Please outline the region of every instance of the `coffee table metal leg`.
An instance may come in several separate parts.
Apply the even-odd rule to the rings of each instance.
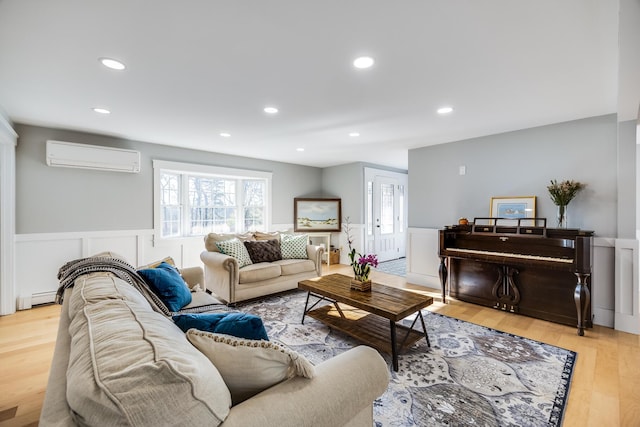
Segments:
[[[431,347],[429,338],[422,313],[421,311],[418,311],[420,320],[421,320],[422,325],[426,340],[428,347]]]
[[[396,339],[396,323],[392,320],[390,320],[391,345],[392,349],[392,358],[393,370],[397,372],[399,370],[398,361],[398,355]]]
[[[309,292],[308,291],[307,296],[304,309],[303,312],[301,324],[304,324],[304,320],[307,313],[307,310],[309,299],[311,292]]]

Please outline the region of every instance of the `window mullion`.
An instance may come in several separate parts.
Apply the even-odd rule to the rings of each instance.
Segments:
[[[191,208],[189,200],[189,180],[187,174],[180,174],[180,187],[181,191],[180,198],[180,208],[182,220],[181,227],[180,236],[191,236],[191,228],[189,225],[191,222]]]
[[[237,232],[246,232],[245,228],[244,213],[244,208],[245,190],[242,179],[236,179],[236,223],[240,225],[241,229],[235,231]]]

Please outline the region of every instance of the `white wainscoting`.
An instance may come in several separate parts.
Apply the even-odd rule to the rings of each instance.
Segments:
[[[618,240],[611,238],[604,238],[596,237],[594,241],[592,287],[592,312],[594,324],[619,329],[621,325],[613,322],[617,319],[616,312],[615,296],[616,291],[615,280],[617,263],[615,250]],[[439,248],[439,240],[438,229],[422,228],[409,228],[407,244],[407,282],[428,287],[437,290],[441,289],[440,281],[438,272],[440,263],[438,254]],[[631,269],[637,272],[638,256],[628,256],[621,260],[619,268],[627,272]]]
[[[640,320],[639,307],[640,301],[638,285],[638,240],[632,239],[616,239],[615,246],[615,329],[635,334],[640,334]]]
[[[591,297],[592,315],[594,324],[613,328],[615,324],[614,321],[615,306],[614,301],[615,288],[614,284],[615,278],[615,238],[610,238],[594,237],[593,262],[591,284]]]
[[[407,282],[439,290],[441,289],[439,274],[440,259],[438,255],[439,247],[439,230],[426,228],[409,228],[407,232],[408,236],[407,241]]]
[[[187,238],[154,240],[154,229],[147,230],[129,230],[53,233],[19,234],[15,236],[16,304],[18,309],[29,309],[34,305],[54,302],[59,283],[57,276],[59,268],[67,262],[76,259],[91,256],[101,252],[108,251],[122,255],[132,266],[141,266],[171,255],[179,268],[201,266],[200,253],[205,249],[202,236]],[[273,224],[272,230],[292,230],[293,224]]]
[[[153,230],[149,230],[130,230],[87,232],[20,234],[15,239],[16,292],[18,309],[28,309],[33,305],[53,302],[58,286],[57,274],[60,267],[68,261],[93,255],[107,250],[123,256],[134,266],[144,265],[170,255],[179,267],[201,266],[200,254],[204,249],[203,237],[160,240],[154,245]]]

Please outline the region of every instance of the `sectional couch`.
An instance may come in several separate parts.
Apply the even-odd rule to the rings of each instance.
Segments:
[[[76,276],[73,282],[61,287],[62,308],[55,350],[40,420],[40,426],[110,425],[147,426],[285,426],[371,426],[373,422],[373,401],[385,391],[389,380],[388,367],[377,351],[365,346],[356,347],[311,368],[303,366],[301,358],[271,342],[230,339],[192,329],[185,333],[142,292],[117,271],[94,271]],[[279,363],[286,376],[240,400],[234,399],[234,388],[240,381],[244,393],[259,376],[272,376],[273,366]],[[238,350],[266,352],[273,348],[280,349],[272,353],[268,362],[261,356],[252,362],[242,358]],[[262,370],[256,368],[261,363],[271,363]],[[302,373],[290,374],[301,366],[305,369]],[[217,345],[209,352],[205,351],[209,344]]]

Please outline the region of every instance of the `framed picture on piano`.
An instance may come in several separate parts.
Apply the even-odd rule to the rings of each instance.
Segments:
[[[536,218],[536,196],[527,196],[523,197],[491,197],[490,217],[497,218],[513,219],[528,218]]]

